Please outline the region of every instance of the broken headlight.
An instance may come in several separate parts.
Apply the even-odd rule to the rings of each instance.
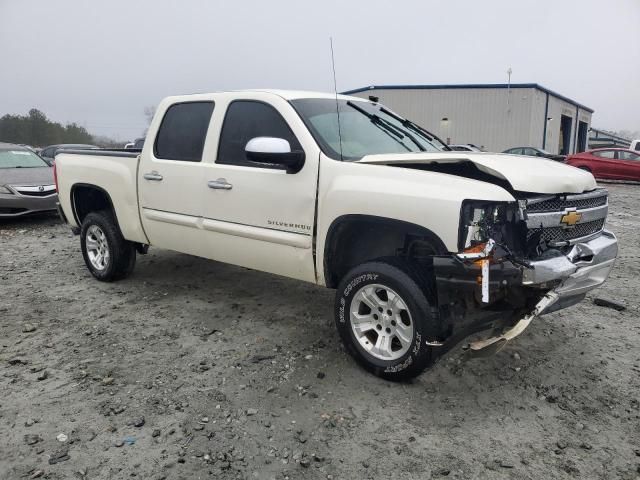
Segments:
[[[487,242],[491,239],[499,243],[509,244],[510,242],[519,206],[514,202],[497,202],[470,200],[465,200],[462,205],[459,232],[459,250],[461,251],[478,244]]]

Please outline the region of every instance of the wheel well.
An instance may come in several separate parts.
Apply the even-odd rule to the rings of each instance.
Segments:
[[[352,268],[364,262],[383,257],[397,256],[412,257],[419,261],[424,260],[433,255],[442,255],[447,253],[447,249],[442,241],[435,233],[421,226],[407,222],[388,218],[365,215],[346,215],[335,220],[329,228],[324,253],[325,284],[330,288],[336,288],[343,276]]]
[[[591,173],[592,172],[591,168],[588,167],[583,165],[581,165],[576,168],[578,168],[586,171]]]
[[[71,202],[74,216],[78,224],[81,225],[84,219],[89,213],[101,210],[107,210],[114,211],[111,199],[108,193],[103,189],[93,185],[79,184],[73,186],[71,190]]]

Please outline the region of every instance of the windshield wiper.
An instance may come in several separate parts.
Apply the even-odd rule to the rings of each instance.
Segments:
[[[420,135],[430,142],[433,142],[434,139],[440,143],[444,148],[446,150],[452,150],[441,139],[434,134],[428,131],[422,127],[407,119],[401,117],[393,112],[383,107],[379,109],[384,113],[392,117],[402,123],[406,127],[412,130]]]
[[[348,101],[347,104],[370,119],[373,124],[378,126],[395,135],[398,139],[402,139],[406,136],[408,138],[418,147],[420,151],[425,151],[424,146],[414,137],[408,132],[402,131],[387,121],[374,114],[368,112],[351,101]],[[406,148],[410,151],[408,147],[398,140]]]

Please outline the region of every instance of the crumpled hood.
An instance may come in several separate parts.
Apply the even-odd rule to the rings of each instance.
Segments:
[[[362,158],[359,163],[395,165],[402,164],[430,164],[437,163],[441,164],[467,162],[473,163],[478,169],[487,174],[506,181],[517,191],[548,194],[571,193],[581,193],[596,188],[596,182],[591,173],[559,162],[538,157],[489,153],[451,152],[426,153],[407,153],[375,155],[369,155]]]
[[[33,168],[0,168],[0,185],[54,185],[53,171],[53,167],[35,167]]]

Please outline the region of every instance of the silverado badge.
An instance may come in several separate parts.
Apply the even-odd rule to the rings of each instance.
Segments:
[[[580,220],[582,216],[582,214],[575,211],[570,211],[568,212],[562,216],[560,222],[566,226],[568,227],[572,227],[576,225]]]

